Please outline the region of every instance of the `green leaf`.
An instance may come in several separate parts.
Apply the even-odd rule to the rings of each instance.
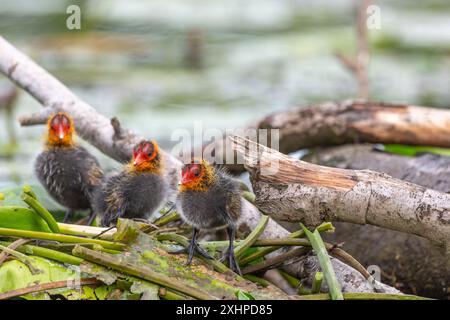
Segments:
[[[343,296],[342,294],[340,285],[336,278],[336,276],[326,249],[322,239],[319,232],[316,227],[314,233],[310,232],[301,222],[301,226],[309,240],[318,258],[320,266],[324,274],[327,283],[329,288],[330,297],[334,300],[343,300]]]
[[[414,156],[418,153],[426,152],[450,156],[450,149],[446,148],[442,148],[425,146],[412,146],[396,144],[388,144],[384,145],[384,151],[389,153],[402,155],[407,156]]]
[[[16,206],[0,206],[0,228],[5,228],[23,230],[37,231],[44,232],[52,232],[47,224],[35,211],[28,208]]]
[[[239,301],[240,300],[255,300],[255,299],[250,293],[242,291],[243,290],[237,290],[235,293],[235,294]]]

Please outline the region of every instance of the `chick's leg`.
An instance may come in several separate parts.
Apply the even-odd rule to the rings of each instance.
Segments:
[[[64,223],[68,222],[73,215],[74,214],[74,210],[69,208],[66,212],[64,217],[63,222]]]
[[[87,223],[88,226],[91,226],[97,215],[91,208],[90,211],[90,212]]]
[[[235,229],[233,227],[229,227],[228,226],[227,231],[229,238],[229,245],[228,249],[226,253],[220,261],[224,261],[228,260],[229,268],[236,273],[240,275],[242,275],[242,273],[238,263],[236,260],[234,253],[234,251]]]

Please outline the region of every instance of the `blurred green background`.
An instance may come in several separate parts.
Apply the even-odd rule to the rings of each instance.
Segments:
[[[108,117],[118,116],[124,125],[145,136],[158,139],[164,148],[171,146],[170,135],[175,128],[192,129],[194,121],[202,121],[204,128],[239,128],[273,111],[330,100],[341,100],[355,97],[357,90],[355,79],[333,54],[337,51],[353,55],[355,51],[355,0],[316,1],[298,0],[147,0],[93,0],[87,1],[21,0],[9,1],[1,0],[0,5],[0,34],[29,55],[68,86],[78,95]],[[381,9],[381,30],[370,30],[370,50],[372,55],[369,74],[372,99],[440,107],[450,107],[450,4],[448,0],[411,1],[405,0],[389,1],[375,1]],[[0,184],[0,189],[34,182],[32,162],[41,148],[45,128],[41,126],[21,128],[14,122],[18,147],[11,148],[5,126],[5,113],[0,109]],[[34,111],[41,107],[28,94],[21,92],[14,110],[14,116]],[[66,7],[74,3],[81,7],[81,30],[66,29]],[[111,168],[118,165],[94,150],[105,167]],[[9,80],[0,75],[0,92],[10,88]]]

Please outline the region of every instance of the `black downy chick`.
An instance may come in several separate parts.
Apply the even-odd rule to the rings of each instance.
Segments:
[[[69,220],[74,211],[81,210],[90,209],[91,212],[88,223],[90,225],[95,217],[91,204],[94,191],[101,183],[103,173],[97,159],[84,148],[75,144],[73,140],[74,126],[72,118],[68,115],[64,113],[59,113],[50,117],[47,122],[48,130],[45,150],[39,154],[35,162],[35,172],[40,182],[51,196],[59,203],[68,209],[64,218],[64,222]]]
[[[241,198],[240,183],[223,172],[216,169],[205,161],[203,160],[184,165],[182,172],[182,179],[176,201],[177,207],[184,221],[193,226],[193,233],[188,250],[188,255],[187,266],[191,263],[194,253],[197,253],[205,257],[211,258],[198,244],[196,238],[199,230],[214,230],[226,228],[229,238],[229,246],[223,260],[227,260],[231,269],[236,273],[241,274],[241,270],[234,256],[234,248],[233,244],[235,237],[236,224],[241,214]]]
[[[102,217],[101,224],[107,227],[116,222],[118,218],[143,219],[147,220],[154,212],[164,205],[170,193],[170,188],[164,176],[164,170],[162,162],[162,156],[155,141],[143,141],[134,147],[132,161],[124,167],[120,173],[108,177],[101,187],[96,193],[94,203],[95,211]]]

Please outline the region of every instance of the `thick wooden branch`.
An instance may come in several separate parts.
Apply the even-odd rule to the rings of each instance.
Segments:
[[[353,169],[360,170],[367,169],[388,174],[398,179],[414,183],[424,187],[447,193],[450,193],[450,157],[436,154],[426,153],[413,157],[409,157],[387,153],[379,150],[373,145],[369,144],[355,144],[326,148],[317,148],[312,150],[309,154],[302,158],[302,160],[326,166],[348,169]]]
[[[300,108],[288,110],[270,115],[259,122],[258,128],[280,130],[280,152],[287,153],[304,148],[345,144],[359,142],[384,143],[396,143],[410,145],[420,145],[444,147],[450,147],[450,110],[395,104],[389,104],[349,100],[339,103],[325,103],[307,108]]]
[[[70,113],[74,118],[78,134],[104,153],[119,161],[127,160],[131,149],[135,143],[142,139],[121,126],[118,119],[114,118],[110,120],[100,114],[92,107],[75,96],[68,88],[6,41],[0,36],[0,71],[38,100],[45,108],[38,113],[20,118],[23,125],[44,124],[49,112],[64,111]],[[373,289],[359,272],[336,259],[332,258],[333,264],[337,268],[336,273],[345,292],[373,292]],[[248,202],[244,201],[243,213],[238,226],[240,231],[246,234],[253,230],[259,221],[261,216],[258,210]],[[271,219],[260,238],[282,238],[288,236],[289,232]],[[172,181],[177,182],[181,164],[180,160],[165,152],[165,157],[171,169],[168,174],[172,176]],[[312,256],[302,261],[286,267],[294,275],[305,269],[305,263],[316,263],[316,258]],[[397,293],[397,290],[388,286],[382,285],[386,292]],[[279,253],[275,252],[271,256]]]
[[[90,105],[77,97],[62,83],[10,44],[4,38],[0,37],[0,71],[26,91],[45,107],[42,111],[31,115],[24,116],[19,119],[22,125],[44,124],[49,114],[61,111],[69,113],[74,119],[77,132],[82,138],[89,142],[107,155],[121,162],[129,160],[133,146],[144,138],[123,128],[119,138],[115,133],[111,120],[100,114]],[[173,186],[178,182],[178,174],[181,163],[178,159],[163,151],[169,173],[173,178]]]
[[[285,154],[306,148],[367,142],[374,143],[397,143],[399,144],[450,147],[450,110],[397,104],[391,104],[371,102],[356,100],[350,100],[341,102],[331,102],[305,107],[291,109],[274,113],[250,125],[248,129],[270,129],[279,129],[279,151]],[[207,148],[215,150],[215,154],[222,154],[231,149],[230,142],[225,140],[220,140]],[[244,171],[243,165],[228,165],[231,171],[236,173]],[[242,132],[236,134],[242,136]],[[271,141],[270,135],[267,141]]]
[[[414,234],[424,237],[445,248],[450,249],[450,195],[396,179],[387,175],[366,170],[348,170],[321,166],[300,161],[246,139],[234,136],[233,145],[238,152],[244,156],[246,169],[250,172],[253,188],[256,195],[256,205],[264,213],[275,219],[294,222],[300,221],[314,227],[325,221],[340,221],[361,224],[369,224],[398,231]]]

